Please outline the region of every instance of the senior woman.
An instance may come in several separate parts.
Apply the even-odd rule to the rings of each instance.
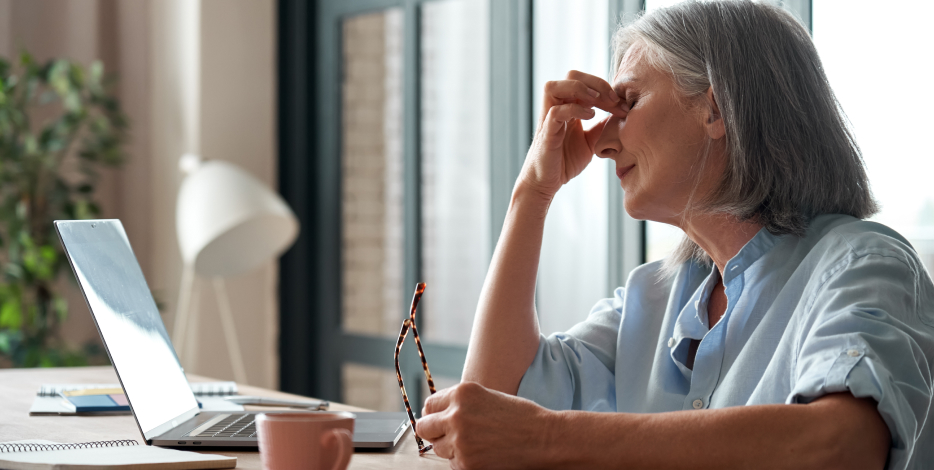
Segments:
[[[540,125],[517,183],[479,304],[462,383],[429,398],[416,430],[457,468],[532,467],[637,468],[933,468],[930,412],[934,347],[934,285],[908,242],[888,227],[861,220],[877,211],[858,149],[833,96],[807,30],[781,9],[744,0],[682,4],[646,15],[616,34],[616,71],[611,83],[577,71],[547,85]],[[560,187],[581,172],[594,155],[614,161],[630,216],[677,225],[687,238],[667,260],[638,267],[612,298],[597,303],[586,321],[559,335],[540,335],[533,299],[544,223],[550,202]],[[867,73],[867,106],[880,97],[873,92],[886,74]],[[581,120],[594,117],[594,106],[612,114],[589,131],[582,128]]]

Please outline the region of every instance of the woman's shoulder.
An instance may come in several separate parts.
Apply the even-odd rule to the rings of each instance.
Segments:
[[[926,276],[923,264],[909,241],[895,230],[883,224],[840,214],[826,214],[813,218],[806,233],[802,236],[761,233],[757,236],[763,246],[769,246],[757,263],[767,267],[763,272],[772,275],[783,272],[790,276],[792,272],[818,280],[837,272],[859,259],[862,264],[890,260],[899,262],[912,277],[919,278]],[[665,268],[663,260],[643,264],[630,272],[625,291],[642,296],[668,296],[672,289],[694,291],[710,273],[712,266],[693,260],[686,261],[673,272]]]
[[[897,258],[914,269],[920,268],[921,263],[916,252],[908,240],[892,228],[877,222],[858,219],[847,215],[834,214],[815,217],[801,242],[812,246],[813,254],[828,260],[837,259],[852,259],[873,255]]]
[[[656,289],[670,284],[672,280],[672,276],[664,270],[664,260],[656,260],[658,261],[649,262],[636,267],[630,273],[626,283],[626,290],[637,289],[643,287],[649,287]]]

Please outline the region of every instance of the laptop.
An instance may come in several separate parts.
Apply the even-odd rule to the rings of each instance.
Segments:
[[[81,221],[55,221],[55,227],[128,401],[143,438],[148,445],[176,447],[258,447],[253,412],[202,412],[186,378],[139,265],[135,257],[120,220],[85,220]],[[354,448],[387,448],[395,446],[410,426],[405,412],[356,412]]]

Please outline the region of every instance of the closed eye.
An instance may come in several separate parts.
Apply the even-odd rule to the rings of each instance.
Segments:
[[[628,93],[626,97],[626,101],[630,109],[639,101],[640,96],[637,95],[632,93]]]

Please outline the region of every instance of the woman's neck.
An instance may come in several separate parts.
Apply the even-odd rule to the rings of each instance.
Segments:
[[[745,221],[738,221],[735,217],[724,214],[714,214],[712,215],[695,215],[681,227],[689,238],[693,241],[709,255],[722,275],[726,263],[736,255],[745,244],[755,236],[763,226],[755,222]]]

